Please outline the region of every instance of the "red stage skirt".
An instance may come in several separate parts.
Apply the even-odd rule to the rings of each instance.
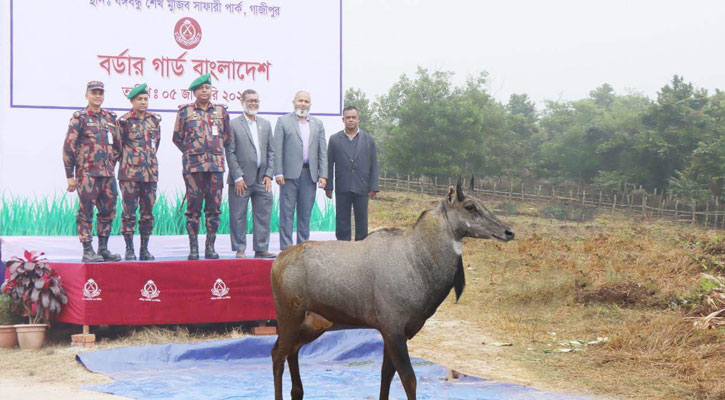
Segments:
[[[56,320],[81,325],[137,325],[182,324],[270,320],[275,319],[275,310],[270,284],[270,271],[273,260],[267,259],[218,259],[220,260],[132,262],[76,263],[49,263],[60,275],[69,300]]]

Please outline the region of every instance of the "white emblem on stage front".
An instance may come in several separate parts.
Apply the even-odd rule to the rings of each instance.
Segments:
[[[228,299],[232,296],[227,296],[229,289],[222,279],[218,278],[214,283],[210,292],[215,296],[210,298],[213,300]]]
[[[141,291],[143,298],[139,298],[140,301],[149,301],[160,302],[160,299],[156,298],[161,294],[153,280],[148,280]]]
[[[103,300],[98,296],[101,294],[101,290],[95,280],[91,278],[85,283],[83,291],[83,300],[90,301],[98,301]]]

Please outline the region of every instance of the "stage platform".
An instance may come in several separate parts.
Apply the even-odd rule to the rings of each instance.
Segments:
[[[269,276],[273,259],[236,259],[230,245],[229,235],[218,235],[216,247],[222,258],[215,260],[203,260],[204,236],[199,237],[203,259],[187,262],[188,242],[186,236],[153,236],[150,245],[150,251],[160,259],[149,262],[126,262],[80,263],[80,245],[76,237],[3,237],[3,260],[22,254],[25,249],[45,252],[53,268],[60,273],[69,301],[56,320],[81,325],[138,325],[183,324],[274,320],[275,316]],[[114,252],[123,254],[123,238],[116,236],[109,241],[109,248]],[[334,232],[312,232],[313,240],[334,240]],[[279,249],[278,243],[271,243],[270,250],[277,253]],[[248,244],[253,239],[248,234]],[[253,252],[248,251],[247,255],[252,256]]]
[[[80,262],[82,251],[81,244],[76,236],[4,236],[0,238],[2,255],[2,260],[7,261],[14,256],[22,256],[25,250],[34,250],[44,252],[47,259],[51,261],[68,262]],[[149,244],[149,250],[158,260],[165,259],[185,259],[189,250],[188,239],[187,235],[153,235]],[[223,258],[233,258],[235,253],[231,248],[231,243],[229,234],[218,235],[214,246],[218,254]],[[115,253],[123,255],[125,251],[125,243],[122,235],[110,236],[109,243],[109,250]],[[311,232],[310,239],[316,241],[335,240],[335,232]],[[269,251],[273,253],[279,253],[279,233],[272,233],[270,238]],[[253,254],[252,244],[253,242],[252,235],[248,233],[246,255],[250,258]],[[137,234],[134,238],[135,249],[137,253],[140,246],[140,238]],[[205,235],[199,235],[198,241],[202,252],[205,241]],[[93,247],[97,250],[97,237],[94,237]]]

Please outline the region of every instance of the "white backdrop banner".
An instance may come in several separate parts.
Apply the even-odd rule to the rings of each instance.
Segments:
[[[193,79],[205,73],[211,73],[215,89],[212,101],[230,104],[238,101],[242,90],[252,88],[264,95],[266,112],[280,114],[289,112],[290,92],[303,87],[315,93],[315,112],[319,115],[339,115],[341,110],[341,41],[340,0],[318,0],[313,3],[288,0],[274,3],[221,0],[199,1],[155,0],[11,0],[10,85],[11,107],[78,109],[78,93],[89,79],[102,80],[107,88],[105,108],[123,110],[128,108],[127,94],[135,85],[148,81],[153,110],[175,111],[179,104],[193,101],[192,93],[186,89]]]
[[[167,229],[160,234],[176,234],[183,217],[178,203],[183,197],[184,186],[181,171],[181,154],[171,141],[175,115],[179,106],[193,102],[193,95],[187,90],[190,83],[201,74],[211,73],[213,83],[213,102],[228,105],[232,119],[241,113],[241,92],[249,88],[256,90],[261,98],[260,114],[274,125],[278,116],[292,111],[292,100],[297,90],[308,90],[312,97],[311,114],[323,119],[328,137],[342,128],[340,117],[342,106],[342,0],[318,0],[311,2],[288,0],[256,1],[214,0],[0,0],[0,135],[0,235],[75,235],[75,193],[65,193],[66,182],[61,151],[72,112],[86,107],[85,84],[92,79],[104,82],[106,90],[104,108],[116,111],[119,116],[131,109],[126,95],[136,84],[147,83],[150,89],[149,109],[162,114],[159,160],[159,191],[164,200]],[[317,204],[323,214],[333,206],[325,202],[320,190]],[[328,215],[321,225],[335,224]]]

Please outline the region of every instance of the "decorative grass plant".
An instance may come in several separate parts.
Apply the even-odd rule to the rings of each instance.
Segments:
[[[76,225],[75,221],[78,204],[77,194],[65,194],[32,198],[3,194],[0,206],[0,235],[7,236],[76,236]],[[176,193],[172,196],[160,192],[154,207],[155,224],[153,235],[186,235],[184,212],[187,206],[183,201],[183,193]],[[324,198],[324,204],[313,207],[310,223],[310,231],[335,231],[335,208],[332,200]],[[229,234],[229,209],[228,202],[224,200],[221,207],[219,234]],[[274,197],[271,215],[271,232],[279,232],[279,209],[278,198]],[[117,201],[116,216],[113,222],[111,235],[120,235],[122,206],[120,196]],[[250,234],[253,228],[251,203],[247,212],[247,229]],[[200,234],[206,234],[203,210],[200,220]],[[95,215],[93,226],[95,235]]]

